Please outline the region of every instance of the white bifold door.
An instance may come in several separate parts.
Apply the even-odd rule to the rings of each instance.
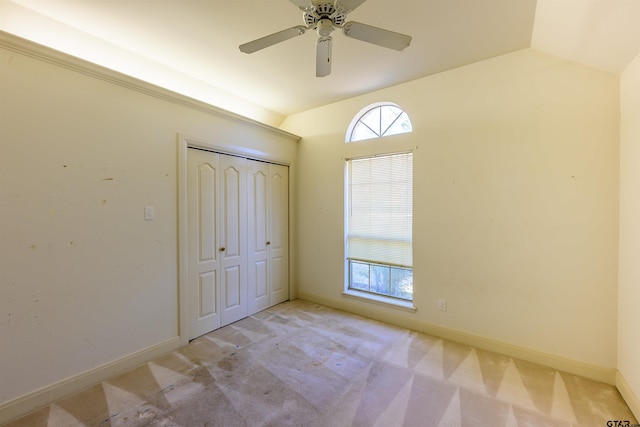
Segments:
[[[288,255],[288,168],[285,166],[249,160],[248,165],[249,176],[248,191],[249,277],[249,314],[253,314],[288,299],[289,270]]]
[[[187,256],[189,340],[288,299],[288,167],[250,160],[244,158],[194,149],[187,149]]]

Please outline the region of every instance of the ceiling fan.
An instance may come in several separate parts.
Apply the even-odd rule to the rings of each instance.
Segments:
[[[299,25],[274,33],[239,46],[240,51],[247,53],[252,53],[303,34],[309,30],[316,30],[319,36],[316,45],[316,77],[323,77],[329,75],[331,71],[332,33],[335,29],[340,28],[346,36],[385,47],[400,51],[408,47],[411,42],[411,36],[352,21],[346,23],[346,15],[362,4],[365,0],[336,0],[332,1],[320,0],[289,0],[303,12],[303,18],[305,25]]]

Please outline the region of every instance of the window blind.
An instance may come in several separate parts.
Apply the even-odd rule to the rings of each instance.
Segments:
[[[351,259],[408,267],[412,267],[412,153],[404,153],[367,158],[349,160],[347,164],[348,186],[347,256]]]

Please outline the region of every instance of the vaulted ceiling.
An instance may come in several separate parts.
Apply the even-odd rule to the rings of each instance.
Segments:
[[[346,37],[339,31],[334,32],[332,74],[322,78],[315,77],[315,43],[318,36],[313,31],[249,55],[238,50],[240,44],[302,23],[302,12],[287,0],[0,0],[0,29],[235,112],[276,126],[287,115],[525,48],[532,48],[618,74],[640,53],[640,0],[396,0],[368,0],[348,15],[347,21],[356,21],[411,35],[412,45],[400,52]]]

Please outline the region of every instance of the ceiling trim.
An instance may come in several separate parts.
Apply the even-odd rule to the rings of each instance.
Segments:
[[[104,81],[147,95],[231,121],[238,123],[244,126],[259,128],[296,142],[300,140],[299,136],[246,117],[152,84],[73,56],[0,30],[0,48],[17,53]]]

